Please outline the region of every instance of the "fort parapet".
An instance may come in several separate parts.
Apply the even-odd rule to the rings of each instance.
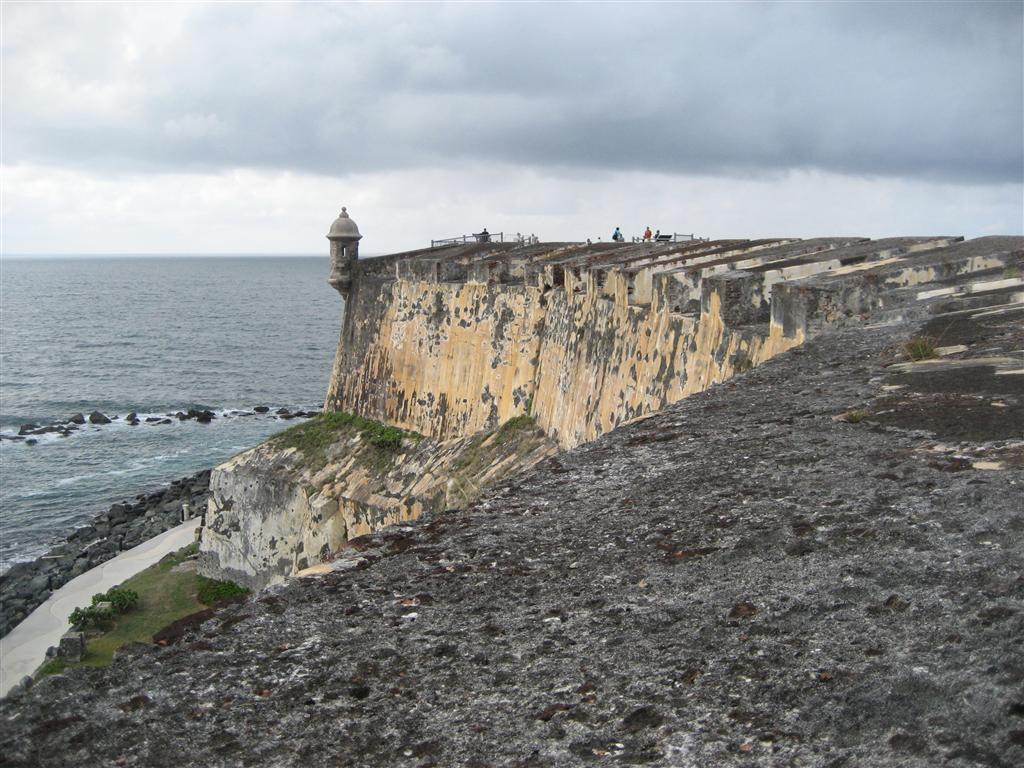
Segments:
[[[488,243],[460,244],[353,262],[343,328],[325,405],[326,410],[346,410],[442,439],[464,436],[527,413],[564,448],[572,447],[761,363],[831,327],[879,321],[917,311],[923,299],[914,288],[923,283],[956,284],[972,274],[995,274],[1022,256],[1023,238],[932,236],[870,240],[863,237],[735,239],[656,244],[582,244],[562,242],[527,245]]]
[[[353,538],[434,511],[463,508],[490,484],[526,470],[558,450],[572,448],[759,365],[817,335],[846,326],[905,322],[935,312],[952,299],[976,307],[1016,306],[1024,300],[1024,238],[933,236],[868,239],[863,237],[736,239],[667,243],[460,243],[369,259],[358,257],[359,229],[344,209],[330,229],[331,263],[329,282],[345,299],[344,319],[324,411],[341,411],[425,436],[403,440],[400,450],[383,458],[357,429],[343,428],[313,457],[274,439],[214,469],[200,548],[200,570],[207,576],[235,579],[256,587],[323,565]]]

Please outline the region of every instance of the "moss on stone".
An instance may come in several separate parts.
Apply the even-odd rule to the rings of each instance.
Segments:
[[[503,439],[508,437],[517,431],[528,428],[534,427],[535,421],[533,417],[527,414],[513,417],[506,421],[498,430],[497,435],[498,439]]]
[[[339,411],[321,414],[272,437],[268,442],[273,448],[282,449],[295,448],[301,454],[304,466],[317,469],[327,463],[327,450],[343,438],[358,434],[370,449],[367,455],[371,465],[379,469],[390,465],[401,450],[403,439],[421,440],[422,436],[417,433],[404,430],[346,412]]]

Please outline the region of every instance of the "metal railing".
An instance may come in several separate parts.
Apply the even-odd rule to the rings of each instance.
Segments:
[[[534,235],[528,235],[499,232],[495,233],[482,232],[435,240],[431,240],[431,248],[462,244],[491,242],[499,243],[537,244],[540,240]]]
[[[688,241],[699,242],[708,242],[710,238],[704,238],[697,236],[693,233],[686,234],[684,233],[673,233],[671,234],[665,233],[651,238],[648,242],[667,243],[690,242]],[[645,242],[642,236],[633,236],[630,242],[637,243]]]
[[[478,233],[434,240],[431,240],[431,248],[450,245],[486,242],[496,242],[501,243],[506,242],[504,232],[498,232],[496,233]]]

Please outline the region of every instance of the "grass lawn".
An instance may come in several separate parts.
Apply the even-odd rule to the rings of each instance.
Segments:
[[[134,608],[117,616],[101,634],[90,631],[87,635],[87,654],[80,664],[70,664],[60,658],[49,660],[37,671],[39,676],[57,673],[69,667],[81,665],[99,667],[109,665],[116,650],[125,644],[134,641],[151,643],[153,634],[180,618],[203,610],[209,607],[198,600],[198,594],[201,578],[192,570],[173,572],[173,568],[189,559],[195,552],[194,544],[166,557],[161,561],[130,578],[120,585],[138,592],[139,600]]]

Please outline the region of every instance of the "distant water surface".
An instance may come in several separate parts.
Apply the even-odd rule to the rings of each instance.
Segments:
[[[133,410],[142,417],[198,407],[222,411],[263,405],[294,408],[318,407],[323,401],[340,327],[342,301],[326,283],[328,265],[325,257],[96,257],[25,259],[4,257],[0,262],[0,431],[11,435],[25,422],[45,424],[95,409],[120,417]],[[36,445],[0,440],[0,570],[14,561],[33,557],[110,504],[223,461],[291,423],[264,417],[217,418],[208,426],[190,421],[159,426],[115,424],[87,427],[70,437],[42,436]]]

